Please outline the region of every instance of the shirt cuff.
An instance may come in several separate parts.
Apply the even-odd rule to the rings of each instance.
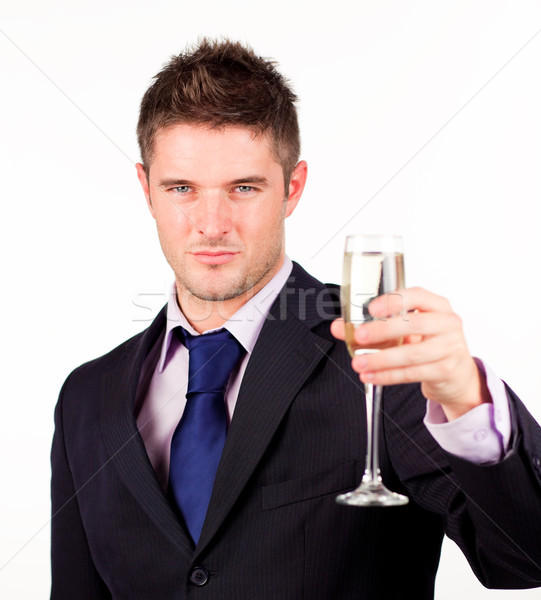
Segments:
[[[511,435],[511,420],[509,403],[503,382],[479,359],[474,359],[481,373],[486,379],[487,387],[492,399],[492,403],[485,403],[474,408],[455,420],[449,422],[440,404],[427,399],[427,410],[424,423],[428,430],[442,448],[448,452],[462,458],[478,464],[493,464],[501,460],[508,451]]]

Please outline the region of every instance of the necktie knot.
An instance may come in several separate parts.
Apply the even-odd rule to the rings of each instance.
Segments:
[[[197,336],[193,336],[180,327],[175,329],[179,338],[189,351],[189,380],[187,394],[204,392],[211,393],[224,393],[231,372],[238,362],[243,352],[242,347],[233,335],[225,329]]]

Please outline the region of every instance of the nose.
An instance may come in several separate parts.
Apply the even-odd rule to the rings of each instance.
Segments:
[[[227,198],[218,193],[216,194],[209,194],[199,199],[196,220],[196,225],[200,233],[209,239],[218,239],[230,232],[232,225],[232,220],[231,207]]]

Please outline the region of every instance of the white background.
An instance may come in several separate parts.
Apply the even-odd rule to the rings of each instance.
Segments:
[[[262,55],[276,58],[299,96],[304,156],[311,170],[302,203],[288,222],[288,253],[320,279],[339,282],[344,234],[389,231],[405,234],[407,280],[447,296],[464,320],[471,352],[484,358],[521,396],[537,419],[541,420],[540,316],[541,78],[541,3],[523,0],[450,1],[280,0],[260,4],[252,0],[189,2],[23,0],[0,9],[1,268],[2,363],[0,537],[0,597],[5,598],[47,598],[49,585],[49,457],[54,403],[63,380],[73,367],[110,349],[145,326],[164,300],[172,277],[163,257],[134,172],[139,157],[134,133],[140,97],[163,62],[202,35],[225,35],[248,42]],[[453,542],[445,544],[436,598],[541,598],[541,591],[486,591],[476,581]]]

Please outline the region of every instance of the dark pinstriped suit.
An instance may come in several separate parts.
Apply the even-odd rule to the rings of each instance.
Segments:
[[[343,343],[335,342],[329,332],[329,321],[337,314],[336,287],[326,288],[295,264],[291,279],[274,305],[260,335],[244,377],[200,541],[195,549],[181,522],[159,486],[135,424],[133,403],[143,360],[164,330],[165,314],[163,310],[148,329],[106,355],[76,369],[65,382],[56,411],[56,429],[52,452],[53,480],[52,560],[54,600],[96,599],[159,600],[194,598],[218,600],[292,600],[431,599],[444,529],[461,546],[481,582],[494,587],[529,587],[541,585],[541,430],[514,395],[509,392],[518,429],[510,457],[496,466],[478,467],[444,453],[422,425],[425,404],[417,385],[388,387],[384,397],[383,476],[390,486],[411,496],[408,507],[385,509],[360,509],[337,506],[333,496],[356,485],[362,472],[365,443],[365,430],[359,385]]]

